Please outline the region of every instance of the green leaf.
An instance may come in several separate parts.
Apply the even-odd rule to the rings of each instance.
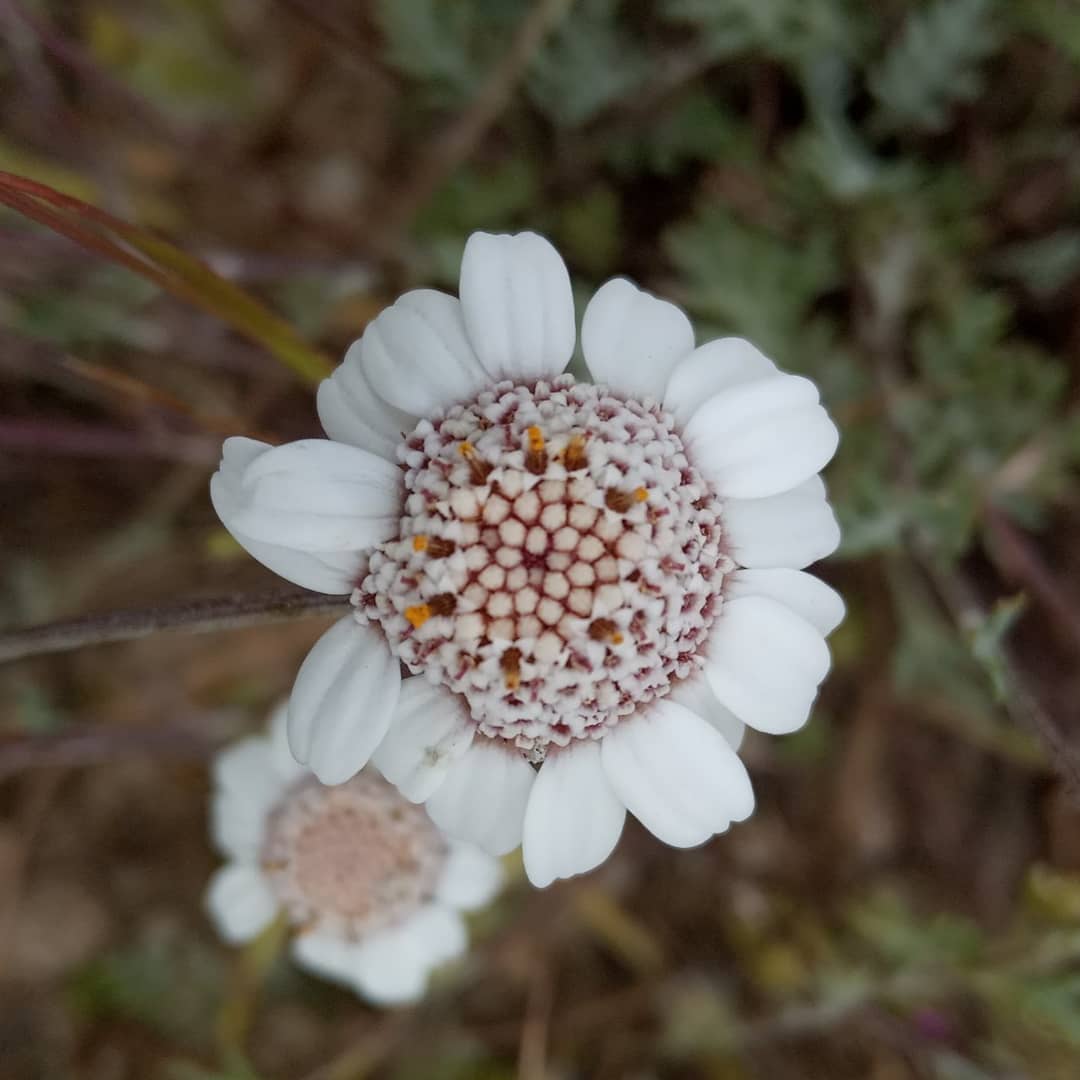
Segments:
[[[1072,1047],[1080,1049],[1080,973],[1068,972],[1015,984],[1005,996],[1004,1007],[1015,1012],[1015,1018],[1024,1025],[1048,1036],[1062,1039]]]
[[[380,0],[376,8],[377,18],[387,44],[385,56],[388,63],[402,73],[424,83],[446,105],[459,104],[474,92],[479,82],[480,74],[470,41],[473,19],[469,5],[428,0]]]
[[[994,257],[993,266],[1000,274],[1018,279],[1036,296],[1043,299],[1052,298],[1080,275],[1080,229],[1062,229],[1047,236],[1006,247]]]
[[[800,235],[785,235],[742,223],[721,207],[709,202],[695,217],[672,228],[665,236],[666,251],[683,278],[682,299],[694,313],[714,323],[726,331],[748,337],[785,367],[804,365],[805,350],[800,331],[814,301],[837,283],[840,272],[835,231],[824,226],[805,228]]]
[[[113,1017],[140,1023],[169,1038],[188,1046],[208,1046],[212,1044],[214,1020],[220,997],[224,974],[221,954],[185,935],[178,928],[148,928],[138,939],[94,960],[77,974],[70,987],[76,1009],[90,1017]]]
[[[961,287],[937,298],[936,305],[915,332],[915,359],[920,375],[920,393],[906,399],[898,415],[914,449],[915,468],[928,490],[950,491],[962,483],[985,483],[1012,451],[1052,424],[1068,378],[1059,361],[1009,336],[1013,308],[1001,294]]]
[[[1021,3],[1009,4],[1007,11],[1018,26],[1038,36],[1046,43],[1066,56],[1072,64],[1080,66],[1080,7],[1057,0],[1025,0]]]
[[[459,3],[454,0],[378,0],[376,16],[387,43],[386,56],[389,64],[415,81],[426,104],[440,108],[458,108],[474,96],[491,67],[502,55],[515,26],[528,9],[525,0],[475,0],[469,3]]]
[[[886,132],[909,128],[930,133],[946,127],[952,106],[975,99],[983,86],[981,66],[997,49],[1003,39],[1002,28],[995,20],[995,0],[934,0],[928,6],[909,15],[899,35],[880,61],[870,70],[868,85],[878,104],[877,124]]]
[[[681,97],[668,109],[658,110],[655,116],[643,118],[641,122],[616,131],[608,137],[607,158],[622,175],[633,176],[645,170],[668,177],[684,166],[696,161],[709,162],[718,161],[748,163],[756,158],[753,133],[748,124],[702,89],[695,89]]]
[[[849,912],[849,921],[856,933],[875,948],[887,960],[902,967],[967,965],[979,959],[985,948],[984,934],[973,921],[947,912],[939,912],[928,916],[912,910],[900,896],[888,891],[883,891],[855,904]]]
[[[857,51],[864,32],[864,6],[853,0],[682,0],[665,0],[661,12],[669,20],[693,25],[698,28],[710,53],[719,59],[749,52],[757,52],[780,59],[798,61],[810,56],[831,53],[851,54]]]
[[[558,29],[533,62],[527,84],[530,97],[557,126],[572,128],[584,124],[646,79],[651,72],[653,60],[641,44],[618,19],[623,0],[578,0]]]

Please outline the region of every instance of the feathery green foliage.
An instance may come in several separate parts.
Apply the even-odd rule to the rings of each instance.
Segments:
[[[903,128],[932,132],[941,130],[947,123],[950,109],[957,104],[974,100],[983,86],[982,64],[1000,45],[1003,35],[996,21],[996,0],[932,0],[927,8],[910,11],[900,33],[881,59],[870,69],[869,86],[879,106],[879,124],[885,130],[896,131]]]

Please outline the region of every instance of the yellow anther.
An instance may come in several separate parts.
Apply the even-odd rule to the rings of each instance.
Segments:
[[[423,535],[416,535],[413,539],[412,544],[413,550],[417,552],[422,552],[427,550],[429,541],[427,537]]]
[[[633,493],[634,501],[641,502],[648,500],[648,490],[644,487],[638,487]]]
[[[430,606],[427,604],[421,604],[408,607],[404,610],[404,616],[414,629],[418,629],[431,617],[432,613]]]
[[[616,633],[612,635],[611,640],[612,645],[618,645],[622,644],[624,640],[624,636],[620,633]]]
[[[463,441],[458,448],[459,452],[464,458],[468,459],[475,454],[475,448],[469,441]]]
[[[527,428],[526,433],[528,438],[529,450],[533,452],[538,452],[543,450],[545,446],[545,442],[543,434],[540,428],[534,425]]]

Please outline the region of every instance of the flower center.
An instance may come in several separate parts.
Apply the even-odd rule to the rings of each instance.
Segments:
[[[539,759],[548,745],[601,735],[616,719],[669,692],[673,681],[685,678],[702,662],[700,653],[719,606],[722,577],[733,565],[723,551],[719,501],[689,462],[667,415],[654,405],[622,400],[606,389],[564,377],[528,387],[504,383],[417,426],[398,454],[406,468],[406,496],[400,536],[378,547],[354,599],[359,612],[379,621],[403,663],[465,697],[482,734],[509,740]]]
[[[270,817],[263,853],[263,866],[292,923],[308,929],[325,929],[356,939],[404,920],[430,899],[447,853],[444,841],[422,808],[407,802],[392,787],[371,773],[362,773],[344,784],[328,788],[308,778],[291,790]]]

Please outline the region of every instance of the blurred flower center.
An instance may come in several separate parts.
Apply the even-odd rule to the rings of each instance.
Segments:
[[[447,853],[445,842],[422,808],[410,803],[376,775],[363,772],[344,784],[327,788],[312,778],[293,788],[270,818],[263,855],[264,867],[292,923],[311,929],[326,929],[357,937],[397,924],[430,901]]]
[[[700,665],[702,648],[720,604],[721,583],[733,564],[723,550],[719,501],[687,459],[680,439],[659,407],[621,399],[602,386],[579,384],[567,376],[527,387],[503,383],[436,419],[420,421],[399,454],[407,470],[405,511],[400,535],[376,549],[354,600],[360,612],[380,622],[393,648],[407,666],[465,696],[481,732],[506,739],[539,760],[548,746],[601,735],[616,719],[669,692],[673,682],[687,677]]]

